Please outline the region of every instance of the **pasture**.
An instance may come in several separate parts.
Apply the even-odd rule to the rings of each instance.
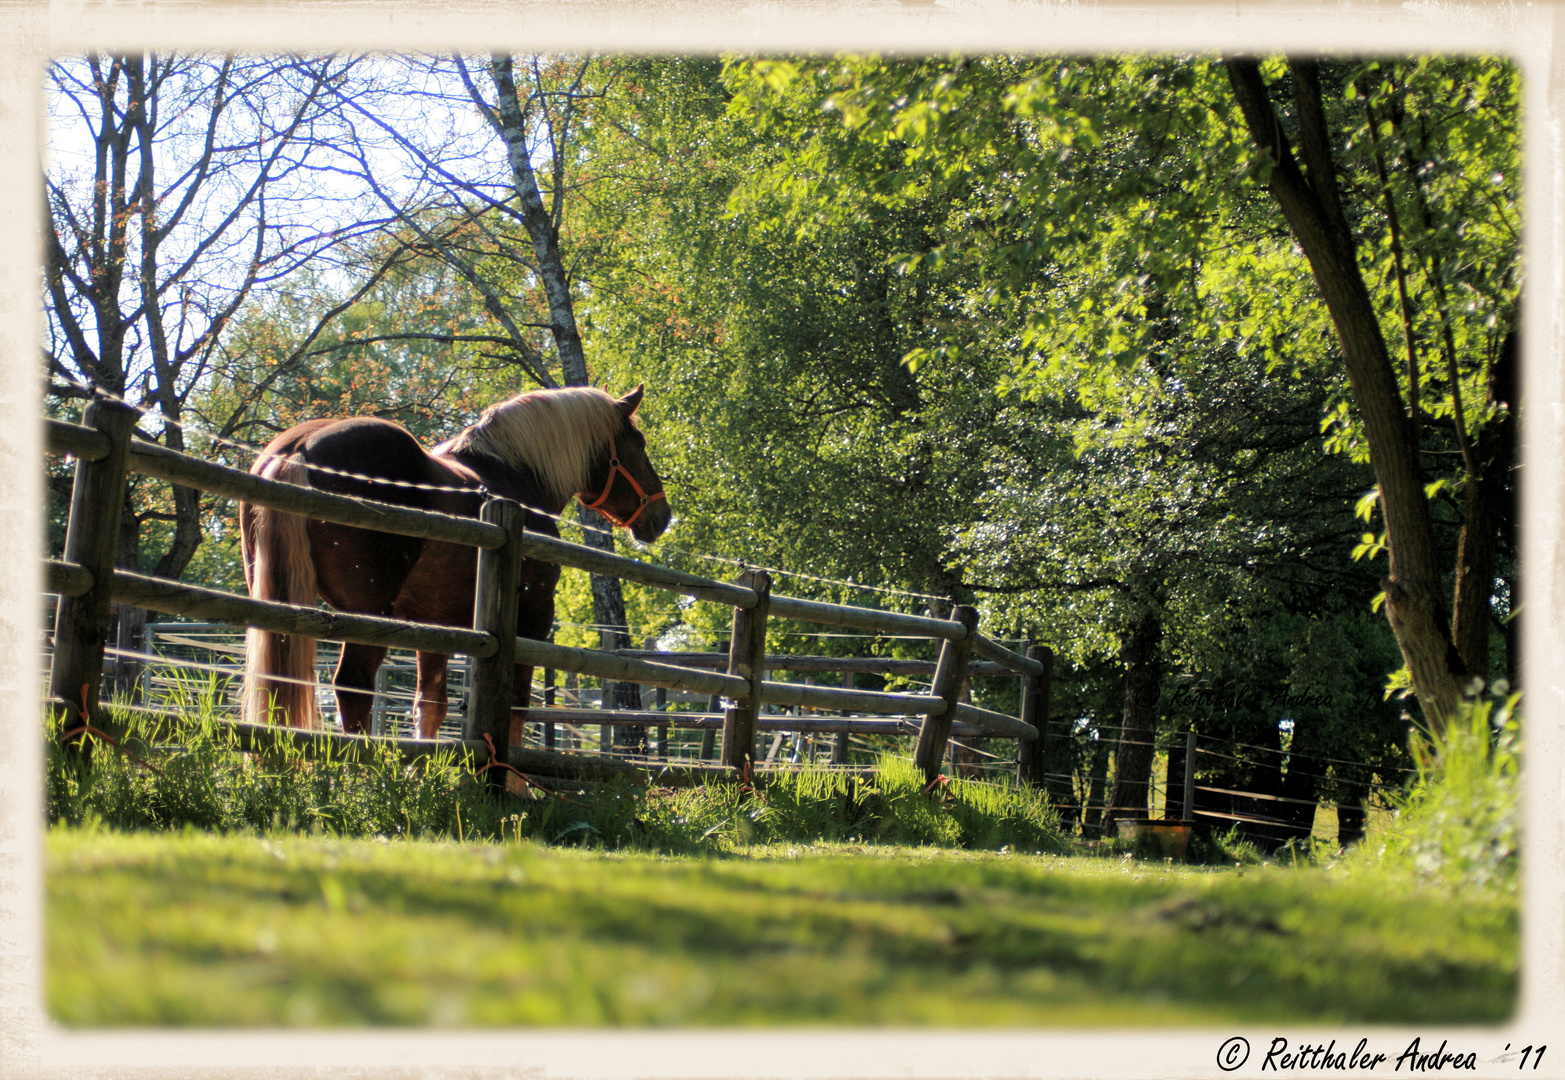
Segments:
[[[766,774],[750,792],[731,784],[648,789],[618,782],[499,800],[449,753],[405,764],[387,740],[367,763],[294,749],[240,754],[231,729],[210,719],[177,732],[179,750],[156,750],[174,731],[141,727],[138,737],[83,772],[62,749],[50,753],[46,996],[54,1018],[71,1025],[413,1025],[752,1026],[800,1024],[977,1026],[1184,1025],[1226,1022],[1465,1022],[1503,1020],[1515,1005],[1519,947],[1513,853],[1496,868],[1449,860],[1443,874],[1420,874],[1385,852],[1420,819],[1376,818],[1363,847],[1338,858],[1327,844],[1267,858],[1234,837],[1199,836],[1187,862],[1142,857],[1111,840],[1091,845],[1062,834],[1057,819],[1028,786],[957,780],[929,794],[911,761],[885,756],[869,776],[810,769]],[[1476,838],[1448,827],[1475,804],[1505,807],[1505,788],[1469,780],[1435,789],[1422,835],[1467,850]]]
[[[53,1016],[69,1025],[354,1026],[624,1025],[628,1026],[923,1025],[965,1027],[1060,1025],[1183,1025],[1271,1021],[1437,1023],[1503,1021],[1515,1005],[1518,946],[1515,898],[1456,895],[1371,868],[1176,867],[1131,860],[837,843],[765,845],[722,856],[674,856],[515,844],[349,840],[301,836],[151,834],[56,828],[48,837],[48,1003]],[[1420,931],[1408,934],[1408,911],[1417,908]]]

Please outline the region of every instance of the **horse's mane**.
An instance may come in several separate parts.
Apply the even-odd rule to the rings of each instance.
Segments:
[[[486,408],[476,423],[434,449],[436,453],[476,453],[496,459],[511,468],[531,470],[547,493],[563,502],[587,484],[593,459],[617,434],[623,418],[616,399],[604,391],[591,387],[573,387],[526,392]]]

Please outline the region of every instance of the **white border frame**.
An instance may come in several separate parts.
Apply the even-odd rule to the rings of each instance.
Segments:
[[[1565,900],[1562,896],[1562,716],[1565,712],[1565,482],[1565,367],[1561,366],[1565,155],[1560,124],[1565,117],[1564,11],[1550,4],[1328,3],[1027,3],[984,0],[728,0],[444,4],[423,0],[255,4],[27,1],[2,7],[8,64],[0,67],[0,189],[12,193],[0,230],[0,541],[6,565],[0,579],[0,699],[16,705],[0,728],[0,1073],[9,1076],[314,1076],[327,1069],[369,1076],[778,1077],[1253,1077],[1272,1037],[1350,1047],[1361,1037],[1393,1058],[1414,1038],[1479,1054],[1481,1076],[1515,1076],[1518,1064],[1496,1060],[1502,1047],[1559,1042],[1529,1078],[1565,1077]],[[1498,1028],[1311,1028],[940,1032],[793,1030],[674,1033],[602,1030],[261,1032],[135,1030],[81,1033],[58,1027],[43,1012],[41,986],[41,749],[35,713],[42,490],[37,263],[42,73],[47,56],[90,48],[268,49],[490,47],[508,44],[520,50],[676,51],[877,49],[883,51],[1489,51],[1515,56],[1526,78],[1526,326],[1523,400],[1527,851],[1525,861],[1523,990],[1518,1018]],[[1232,1075],[1216,1069],[1217,1046],[1232,1034],[1250,1039],[1252,1060]]]

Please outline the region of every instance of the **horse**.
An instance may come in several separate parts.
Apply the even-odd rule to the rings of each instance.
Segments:
[[[484,410],[476,423],[427,451],[405,427],[381,418],[315,419],[297,424],[269,442],[250,471],[255,475],[339,494],[475,518],[489,495],[510,498],[526,508],[526,529],[559,537],[555,520],[574,495],[646,544],[664,533],[672,516],[661,480],[645,454],[645,438],[634,417],[645,391],[640,385],[620,399],[591,386],[524,392]],[[241,502],[239,512],[244,579],[252,597],[309,606],[319,597],[339,611],[451,626],[472,625],[477,549],[466,545],[361,529]],[[251,628],[248,632],[241,708],[244,721],[320,728],[315,692],[315,640]],[[332,681],[344,731],[369,733],[376,675],[388,648],[345,642]],[[559,565],[525,558],[517,600],[519,635],[544,640],[552,629]],[[447,713],[446,654],[418,652],[415,708],[420,738],[434,738]],[[512,703],[511,742],[521,741],[533,667],[517,664]]]

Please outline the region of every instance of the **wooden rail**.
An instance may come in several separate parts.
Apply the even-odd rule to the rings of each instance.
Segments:
[[[847,606],[782,596],[773,595],[771,602],[771,615],[816,623],[895,634],[911,634],[952,641],[961,641],[968,632],[962,624],[948,620]]]
[[[470,690],[466,751],[507,730],[510,670],[516,662],[608,679],[704,693],[733,703],[723,714],[724,765],[737,767],[753,758],[756,731],[910,731],[911,721],[836,716],[762,716],[761,703],[882,715],[921,715],[918,761],[933,776],[949,736],[998,734],[1025,745],[1040,738],[1035,722],[1038,683],[1047,699],[1047,667],[1037,655],[1020,655],[978,634],[976,611],[960,607],[950,620],[772,595],[767,573],[748,569],[732,584],[645,563],[522,529],[520,507],[502,512],[503,500],[493,500],[477,520],[379,503],[270,480],[131,438],[124,407],[105,399],[90,406],[82,424],[47,421],[47,448],[76,457],[78,482],[66,559],[47,562],[49,588],[92,617],[63,673],[57,649],[51,693],[63,702],[84,672],[100,666],[108,602],[283,633],[475,657],[479,674]],[[487,589],[480,589],[475,629],[429,625],[267,602],[111,568],[113,516],[87,513],[76,504],[111,491],[129,470],[258,505],[352,526],[479,547],[481,582],[508,580],[519,557],[540,559],[734,607],[735,654],[675,654],[577,649],[513,636],[502,604],[486,602]],[[940,661],[794,656],[764,653],[766,626],[772,616],[884,633],[921,635],[943,643]],[[932,674],[935,686],[929,694],[892,693],[765,680],[762,672],[772,670]],[[1023,676],[1025,717],[1021,719],[956,701],[963,684],[972,674]],[[621,712],[595,712],[591,722],[707,727],[716,725],[716,713],[685,721],[676,713]],[[287,734],[244,734],[245,739],[320,739],[320,733]],[[85,615],[62,615],[55,635],[81,621]],[[551,723],[558,710],[533,710]],[[93,680],[87,705],[97,700]]]
[[[94,582],[94,574],[81,565],[48,558],[45,562],[45,586],[47,591],[65,597],[74,597],[82,595],[90,590]]]
[[[560,645],[519,637],[516,647],[518,660],[539,666],[616,680],[725,696],[738,700],[748,700],[750,691],[747,681],[729,675],[626,658],[603,652]]]
[[[534,558],[602,575],[615,576],[642,584],[737,608],[752,609],[756,604],[756,593],[750,589],[658,566],[529,531],[519,542],[524,553]]]
[[[949,705],[945,698],[933,695],[851,690],[766,680],[762,682],[762,700],[768,704],[805,707],[820,710],[833,709],[884,714],[917,714],[942,711]]]
[[[859,673],[893,675],[933,675],[936,665],[934,661],[915,659],[883,657],[843,657],[768,653],[765,658],[766,669],[799,672],[834,673]],[[614,651],[614,655],[637,659],[665,658],[687,668],[721,668],[726,666],[728,658],[725,652],[663,652],[650,650],[622,649]],[[988,661],[970,661],[968,669],[970,674],[990,676],[1006,676],[1014,673],[1005,665]]]
[[[505,543],[505,530],[490,523],[330,493],[267,479],[228,466],[196,459],[153,443],[132,440],[129,446],[130,466],[135,471],[219,495],[340,524],[496,549]],[[518,542],[525,555],[600,574],[608,574],[735,607],[752,608],[756,602],[754,590],[646,563],[535,533],[528,533]],[[921,634],[944,640],[961,640],[967,631],[957,622],[773,595],[771,615],[879,632]],[[46,442],[51,451],[72,454],[83,460],[97,460],[107,453],[108,438],[92,428],[51,419],[46,422]],[[1026,660],[987,640],[978,650],[1025,666]]]
[[[974,653],[1000,665],[1007,670],[1020,675],[1037,677],[1044,674],[1044,665],[1037,659],[1014,652],[979,634],[975,639],[973,649]]]
[[[181,485],[267,507],[346,525],[496,549],[505,544],[505,530],[491,523],[339,495],[264,478],[224,465],[203,461],[153,443],[133,440],[129,445],[130,469]],[[528,556],[595,573],[610,575],[746,610],[756,605],[754,590],[666,568],[535,533],[525,533],[518,545]],[[771,616],[895,634],[920,634],[943,640],[960,641],[967,632],[960,622],[772,595]],[[71,454],[85,461],[99,460],[107,454],[108,437],[93,428],[52,419],[46,421],[46,444],[51,451]],[[1036,664],[980,636],[973,650],[1020,674],[1036,673]]]
[[[694,712],[661,712],[642,710],[616,710],[534,706],[529,709],[528,720],[535,722],[582,725],[641,726],[665,725],[675,728],[695,730],[721,730],[724,717],[722,713]],[[917,734],[920,724],[915,720],[838,716],[796,716],[763,714],[757,717],[756,727],[758,731],[827,733],[884,734],[902,735]],[[982,737],[989,734],[988,729],[973,724],[959,723],[953,726],[953,734],[968,737]]]
[[[274,601],[265,601],[115,569],[110,590],[112,602],[243,627],[249,626],[273,632],[448,654],[461,653],[476,657],[492,656],[499,645],[492,635],[456,627],[410,622],[364,615],[342,614],[319,608],[305,608]],[[92,575],[82,566],[50,560],[45,563],[49,590],[67,596],[91,582]]]
[[[1029,742],[1039,739],[1039,733],[1034,726],[1007,714],[959,702],[956,706],[953,719],[962,720],[990,734],[1014,738]]]

